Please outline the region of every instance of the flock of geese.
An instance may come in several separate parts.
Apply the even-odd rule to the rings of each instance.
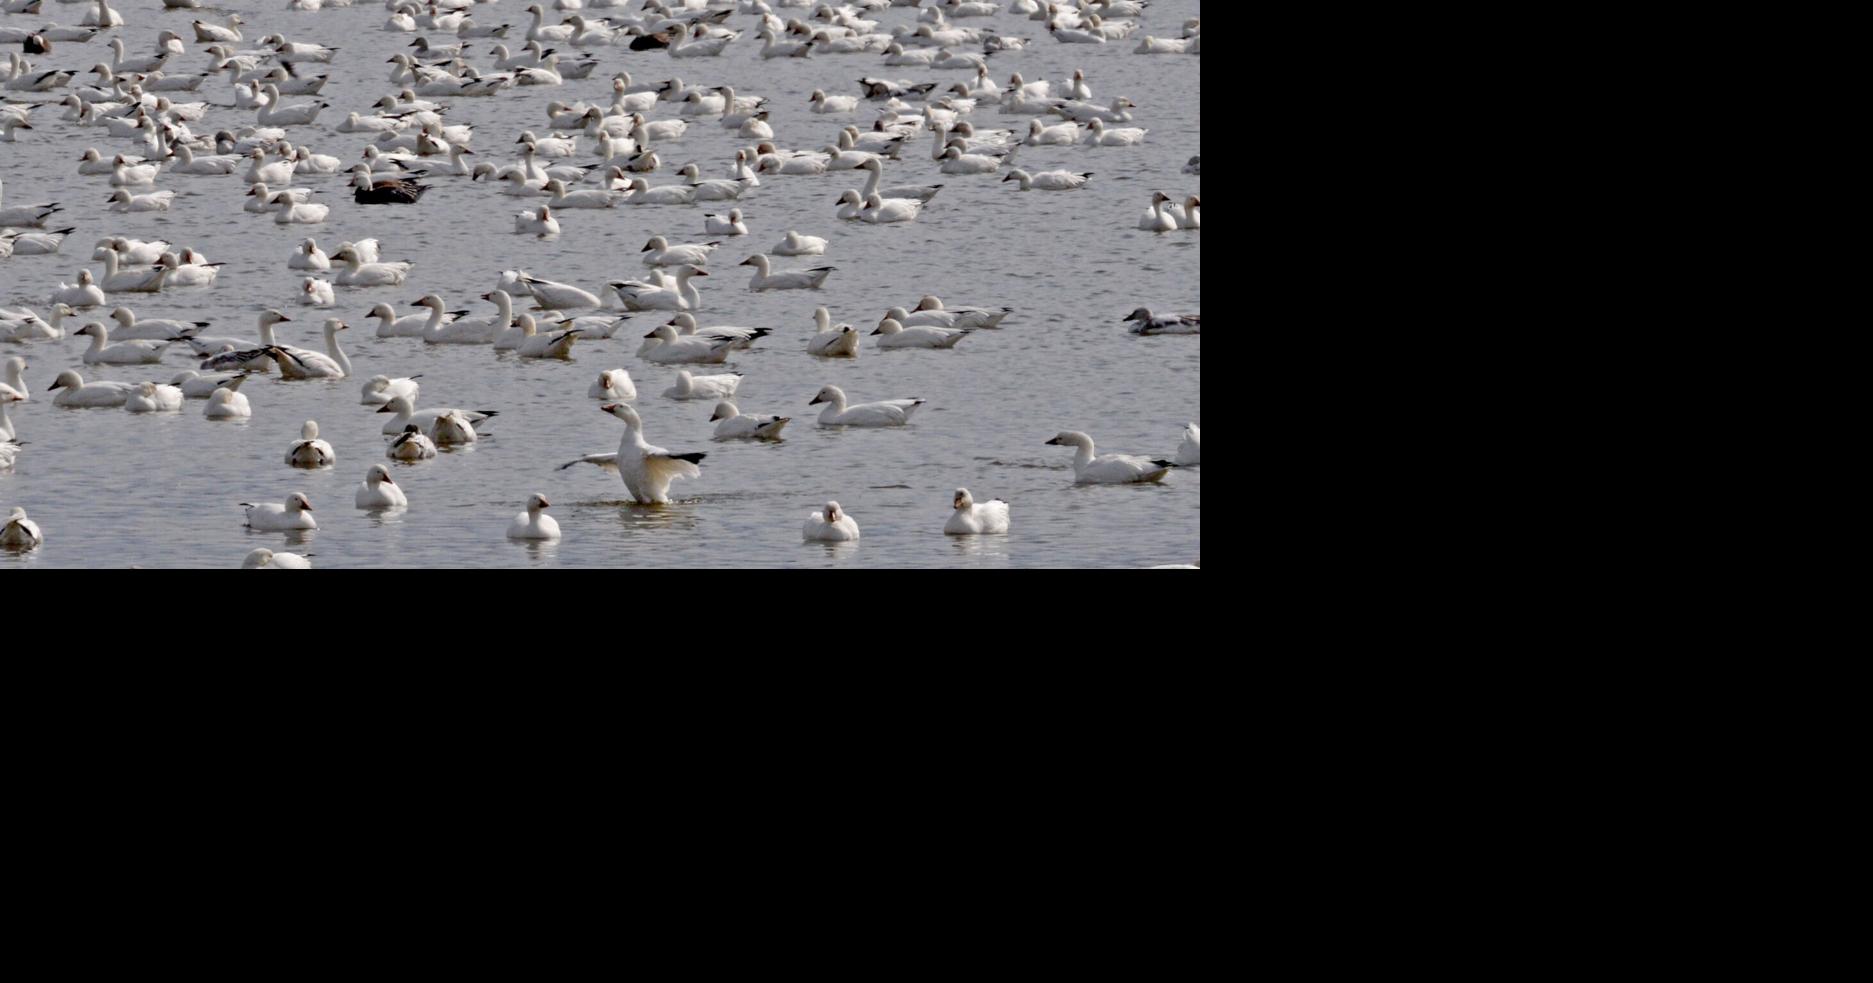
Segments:
[[[344,175],[355,205],[417,206],[437,180],[464,179],[519,201],[514,234],[556,238],[570,211],[730,203],[703,218],[710,241],[689,243],[654,234],[642,247],[643,279],[609,279],[597,293],[514,269],[480,297],[493,311],[454,310],[433,290],[409,302],[414,314],[382,301],[369,310],[376,336],[508,349],[522,358],[567,359],[575,342],[611,338],[636,311],[669,314],[636,348],[646,363],[708,367],[774,333],[772,329],[702,323],[702,282],[724,238],[751,234],[735,202],[766,180],[850,170],[864,185],[839,194],[829,219],[883,225],[919,222],[946,184],[885,184],[887,165],[915,157],[925,132],[933,170],[952,181],[996,175],[1027,193],[1083,190],[1098,173],[1015,167],[1023,147],[1058,145],[1121,149],[1146,142],[1129,97],[1096,98],[1083,70],[1062,81],[991,78],[988,57],[1035,43],[964,19],[1024,15],[1061,44],[1135,43],[1135,54],[1200,54],[1200,22],[1191,19],[1171,38],[1141,34],[1142,0],[955,0],[741,1],[557,0],[558,23],[536,2],[523,22],[495,22],[494,5],[466,0],[388,0],[385,31],[422,33],[388,63],[392,90],[367,109],[343,109],[337,132],[373,135],[358,163],[313,151],[303,134],[333,107],[318,98],[342,48],[242,32],[254,12],[190,25],[203,64],[188,69],[189,38],[163,29],[151,54],[133,56],[118,33],[89,68],[39,64],[126,26],[108,0],[3,0],[0,43],[11,49],[0,69],[0,143],[99,134],[78,160],[76,188],[97,180],[114,214],[174,210],[177,192],[156,186],[195,177],[236,179],[248,187],[245,210],[282,225],[321,225],[332,213],[300,179]],[[319,317],[323,350],[281,344],[273,328],[295,320],[276,308],[260,314],[253,337],[208,335],[209,322],[140,317],[124,296],[215,285],[221,264],[189,245],[104,234],[88,256],[103,267],[45,287],[42,309],[0,307],[0,341],[21,344],[85,337],[82,367],[157,365],[174,353],[196,365],[161,382],[87,381],[79,367],[61,369],[47,388],[54,406],[176,413],[196,399],[209,420],[252,416],[242,385],[255,373],[295,380],[352,378],[342,317]],[[511,165],[476,160],[474,126],[447,121],[447,102],[587,78],[615,47],[702,59],[756,45],[758,59],[847,57],[913,73],[962,72],[962,81],[861,77],[855,94],[812,91],[811,113],[860,119],[817,148],[783,148],[769,123],[768,99],[722,87],[613,75],[609,103],[547,102],[544,127],[519,133]],[[628,371],[607,369],[586,392],[624,426],[617,450],[569,460],[615,472],[636,504],[667,504],[674,481],[700,479],[706,454],[650,444]],[[361,402],[387,415],[385,457],[394,463],[434,459],[440,446],[470,443],[496,411],[418,405],[420,376],[375,376],[363,383]],[[283,260],[303,277],[301,304],[315,310],[337,307],[341,289],[408,287],[414,264],[380,257],[377,239],[341,243],[329,253],[307,236]],[[879,349],[953,349],[977,331],[998,330],[1012,309],[956,306],[926,295],[913,308],[890,307],[871,333]],[[1200,465],[1200,428],[1189,423],[1173,455],[1099,454],[1089,434],[1063,430],[1044,443],[1072,448],[1076,481],[1091,484],[1161,482],[1174,467]],[[741,375],[681,369],[665,398],[712,402],[715,440],[778,440],[791,417],[743,412],[734,401]],[[57,227],[61,203],[10,203],[5,196],[6,149],[0,147],[0,261],[59,254],[76,227]],[[777,267],[776,259],[825,256],[829,239],[791,230],[744,261],[750,291],[819,290],[838,266]],[[829,384],[812,396],[819,427],[906,426],[925,398],[852,399]],[[674,170],[675,183],[650,184],[687,128],[718,124],[748,142],[719,179],[692,163]],[[15,467],[24,446],[11,413],[32,400],[25,355],[0,359],[0,473]],[[1010,505],[955,488],[945,534],[1007,534]],[[263,532],[318,529],[312,502],[300,492],[279,503],[243,503],[246,527]],[[1160,235],[1200,229],[1200,196],[1155,194],[1137,227]],[[815,358],[857,358],[862,335],[820,305],[805,350]],[[409,500],[384,464],[371,464],[354,496],[358,510],[407,509]],[[534,493],[505,530],[512,540],[553,540],[562,535],[545,495]],[[309,419],[283,453],[289,467],[333,468],[338,454]],[[859,524],[832,500],[809,513],[803,540],[856,541]],[[1200,313],[1159,314],[1141,306],[1123,319],[1137,335],[1200,334]],[[233,112],[253,122],[203,126],[214,103],[192,98],[207,83],[233,86]],[[34,549],[45,537],[17,506],[0,529],[0,548]],[[256,548],[243,568],[306,569],[305,556]],[[992,106],[1027,125],[998,130],[966,118]],[[287,0],[292,12],[351,6],[350,0]],[[65,4],[85,9],[75,25],[51,22],[46,11]],[[160,0],[165,8],[199,8],[201,0]],[[887,26],[884,9],[918,8]],[[62,106],[57,125],[32,119]]]

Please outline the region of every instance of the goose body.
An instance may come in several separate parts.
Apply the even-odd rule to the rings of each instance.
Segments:
[[[245,395],[225,385],[211,394],[204,409],[204,416],[209,419],[234,419],[251,417],[252,413],[250,403]]]
[[[551,505],[544,496],[536,493],[530,497],[526,510],[516,515],[507,528],[506,538],[520,540],[554,540],[562,537],[556,520],[543,512]]]
[[[882,320],[873,334],[880,337],[875,346],[881,349],[946,349],[953,348],[970,333],[968,329],[954,329],[930,326],[905,327],[898,321],[888,317]]]
[[[1092,176],[1092,172],[1072,172],[1064,170],[1046,171],[1030,175],[1027,171],[1016,168],[1011,170],[1003,179],[1004,183],[1008,181],[1019,181],[1019,190],[1067,191],[1084,188]]]
[[[1111,484],[1160,482],[1174,465],[1171,461],[1128,455],[1096,455],[1092,438],[1083,432],[1060,432],[1046,444],[1076,447],[1074,467],[1078,484]]]
[[[791,418],[774,415],[743,415],[732,401],[724,400],[717,404],[710,419],[717,422],[713,436],[714,440],[745,439],[777,440],[782,430]]]
[[[0,523],[0,546],[14,551],[25,551],[35,549],[43,544],[43,535],[39,526],[27,517],[26,511],[22,508],[14,507],[4,523]],[[13,455],[7,454],[5,460],[9,465]]]
[[[1195,422],[1187,424],[1183,432],[1183,436],[1174,458],[1175,462],[1178,466],[1195,466],[1200,465],[1200,428]]]
[[[799,271],[771,272],[771,262],[767,254],[755,254],[739,265],[755,265],[756,271],[750,280],[749,289],[755,291],[790,289],[819,289],[835,267],[822,267]]]
[[[124,406],[129,396],[137,387],[127,382],[105,381],[86,383],[76,370],[66,370],[59,375],[49,390],[62,390],[53,402],[55,406],[79,408],[99,408]]]
[[[319,438],[319,428],[316,421],[307,420],[302,427],[301,438],[290,446],[285,458],[285,463],[295,467],[312,468],[329,466],[335,463],[335,453],[329,443]]]
[[[943,533],[951,535],[994,534],[1007,534],[1009,526],[1009,505],[1004,501],[997,499],[977,504],[966,487],[955,490],[953,501],[953,513],[945,525]]]
[[[635,400],[638,394],[634,384],[625,368],[607,370],[599,375],[598,380],[588,388],[588,397],[614,402]]]
[[[735,373],[701,376],[694,376],[687,370],[680,370],[677,374],[676,383],[662,393],[663,397],[681,400],[726,399],[733,397],[743,378]]]
[[[312,569],[310,561],[302,555],[283,551],[274,551],[264,548],[257,548],[249,553],[243,560],[241,569]]]
[[[822,357],[838,357],[857,358],[859,351],[860,335],[850,324],[832,325],[828,308],[822,306],[816,309],[817,332],[808,339],[807,351],[811,354]]]
[[[912,414],[924,403],[924,399],[900,399],[848,406],[845,394],[839,387],[830,385],[822,388],[809,405],[829,403],[818,419],[819,426],[880,427],[907,425]]]
[[[184,397],[182,390],[175,386],[144,382],[126,399],[125,408],[128,412],[135,413],[178,411],[182,408]]]
[[[739,344],[734,338],[719,338],[700,336],[679,336],[671,325],[665,324],[644,337],[655,340],[659,343],[640,350],[638,355],[648,361],[664,364],[703,363],[719,364],[726,361],[728,356]]]
[[[472,411],[455,408],[435,408],[417,411],[412,398],[398,395],[391,398],[380,408],[379,413],[395,414],[392,420],[384,425],[381,432],[385,434],[402,434],[407,426],[415,425],[427,435],[435,439],[438,430],[438,423],[445,417],[453,417],[452,426],[471,425],[481,423],[497,415],[499,411]]]
[[[82,360],[86,365],[101,364],[146,364],[158,362],[172,342],[128,341],[110,344],[108,331],[102,323],[92,322],[74,332],[74,336],[87,335],[91,338],[91,346],[84,354]]]
[[[129,307],[118,307],[113,310],[111,316],[118,326],[111,329],[111,336],[119,340],[177,340],[209,326],[211,322],[156,318],[139,318]]]
[[[694,266],[685,266],[677,269],[675,285],[670,287],[654,287],[647,284],[627,281],[612,281],[610,285],[626,310],[637,311],[654,310],[693,311],[701,308],[700,290],[690,281],[694,277],[707,277],[707,272]]]
[[[326,319],[323,329],[327,349],[325,353],[289,346],[272,346],[267,349],[268,355],[279,365],[282,379],[297,379],[343,378],[350,374],[350,360],[339,344],[337,333],[348,329],[348,325],[338,319]]]
[[[744,223],[739,209],[734,209],[725,216],[721,215],[705,214],[704,228],[706,234],[719,235],[748,235],[749,231]]]
[[[283,503],[241,503],[246,513],[245,526],[259,531],[281,531],[316,530],[318,526],[309,501],[303,493],[294,493]]]
[[[601,406],[601,411],[623,420],[626,428],[616,453],[587,455],[561,465],[561,470],[583,463],[592,463],[604,469],[617,469],[627,490],[639,504],[666,504],[669,500],[669,487],[675,479],[701,477],[699,465],[706,453],[673,454],[664,448],[648,444],[643,438],[641,418],[629,405],[612,403]]]
[[[417,425],[411,424],[405,426],[399,434],[386,448],[386,456],[394,460],[413,461],[432,459],[437,456],[438,450],[435,442],[425,435]]]
[[[807,541],[837,542],[854,541],[860,538],[860,530],[852,517],[844,513],[839,503],[833,501],[809,514],[802,530],[803,539]]]
[[[824,254],[827,246],[827,240],[820,237],[802,235],[789,229],[784,239],[771,250],[776,255],[788,256]]]
[[[170,380],[169,385],[178,388],[186,399],[208,399],[216,389],[224,387],[236,388],[245,377],[237,374],[205,374],[197,370],[186,370]]]
[[[1130,329],[1131,333],[1142,335],[1177,334],[1200,334],[1201,314],[1173,314],[1160,316],[1154,315],[1146,308],[1140,307],[1126,317],[1123,321],[1136,322]]]
[[[376,510],[408,507],[407,495],[391,478],[387,468],[380,464],[373,464],[355,494],[354,504],[357,509]]]
[[[671,245],[664,236],[653,236],[643,248],[643,264],[654,267],[671,267],[688,265],[700,267],[706,265],[710,255],[721,243],[715,242]]]
[[[420,392],[420,385],[414,380],[420,376],[396,378],[380,375],[374,376],[363,385],[361,393],[361,404],[369,406],[381,406],[397,396],[403,396],[414,401]]]

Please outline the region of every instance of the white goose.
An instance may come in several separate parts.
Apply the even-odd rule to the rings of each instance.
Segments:
[[[605,469],[617,469],[627,490],[639,504],[667,504],[670,483],[679,478],[700,478],[699,462],[708,455],[701,453],[672,454],[667,449],[648,444],[643,438],[641,418],[629,405],[612,403],[601,406],[601,410],[624,421],[626,428],[616,453],[587,455],[559,466],[561,470],[583,463],[590,463]]]
[[[517,319],[523,337],[517,348],[518,358],[569,358],[574,343],[581,334],[577,329],[566,330],[550,335],[537,335],[537,327],[531,315],[522,314]]]
[[[713,440],[741,439],[757,439],[772,440],[779,439],[781,431],[791,418],[774,415],[743,415],[732,401],[724,400],[717,404],[711,417],[711,421],[718,421],[714,431]]]
[[[110,211],[118,213],[154,211],[168,211],[176,194],[174,191],[160,191],[145,195],[132,195],[126,190],[120,188],[112,193]]]
[[[701,336],[679,336],[672,325],[667,324],[659,326],[644,338],[655,340],[659,343],[639,350],[639,356],[650,362],[665,364],[704,363],[720,364],[726,361],[729,354],[741,345],[736,339]]]
[[[818,419],[818,426],[881,427],[906,425],[914,411],[927,401],[920,398],[891,400],[848,406],[846,394],[838,387],[830,385],[823,387],[809,404],[829,403]]]
[[[1014,168],[1003,179],[1003,183],[1010,181],[1019,181],[1019,190],[1068,191],[1077,190],[1086,186],[1094,172],[1072,172],[1064,170],[1046,171],[1031,175],[1025,170]]]
[[[424,337],[442,323],[445,317],[452,319],[468,314],[466,310],[446,312],[440,296],[426,295],[412,306],[425,307],[427,313],[407,315],[399,318],[390,304],[380,303],[374,306],[367,316],[378,318],[380,323],[374,335],[379,338],[406,337]]]
[[[839,357],[854,358],[858,357],[860,345],[860,335],[850,324],[832,325],[829,309],[822,306],[816,309],[815,316],[817,327],[816,333],[808,339],[807,350],[810,354],[822,357]]]
[[[195,354],[205,359],[200,368],[209,371],[250,371],[269,372],[272,365],[265,349],[277,346],[272,326],[279,323],[290,323],[291,319],[277,310],[267,309],[258,316],[258,342],[233,337],[190,337],[186,339]]]
[[[738,265],[755,266],[757,271],[751,278],[749,286],[751,291],[790,289],[819,289],[835,267],[819,267],[801,271],[771,272],[771,262],[767,254],[755,254]]]
[[[108,331],[102,323],[92,322],[74,332],[74,336],[90,336],[92,345],[84,354],[82,360],[86,365],[103,364],[147,364],[159,362],[163,354],[173,342],[135,341],[126,341],[110,345]]]
[[[415,380],[422,377],[421,373],[413,376],[394,378],[383,375],[374,376],[363,385],[361,393],[361,405],[380,406],[397,396],[404,396],[414,401],[419,394],[420,386]]]
[[[844,513],[838,502],[829,500],[823,508],[811,512],[802,529],[803,539],[807,541],[841,542],[859,540],[860,534],[858,526],[851,516]]]
[[[108,249],[100,248],[94,252],[93,259],[102,259],[105,269],[102,286],[105,291],[113,293],[130,292],[160,292],[173,267],[158,266],[155,270],[119,270],[119,258],[117,253]]]
[[[275,216],[275,224],[319,224],[324,222],[329,214],[330,206],[312,203],[295,203],[288,196],[281,194],[274,196],[272,203]],[[340,281],[342,284],[344,274],[340,274]]]
[[[316,421],[308,420],[302,426],[301,439],[291,445],[285,457],[285,463],[295,467],[312,468],[329,466],[335,463],[335,453],[329,443],[319,438],[319,427]]]
[[[11,511],[6,521],[0,524],[0,547],[22,552],[39,547],[43,542],[43,535],[39,526],[27,517],[27,513],[23,508],[15,507]],[[5,463],[10,465],[12,457],[9,453],[5,459]]]
[[[522,211],[515,215],[515,234],[532,234],[542,238],[558,235],[561,230],[560,224],[552,214],[549,205],[544,204],[535,212]]]
[[[438,450],[435,443],[414,424],[404,426],[402,432],[386,447],[386,456],[394,460],[413,461],[432,459],[437,456]]]
[[[824,237],[804,236],[790,229],[784,239],[771,250],[775,255],[789,256],[808,255],[823,255],[826,249],[827,241]]]
[[[302,304],[313,307],[328,308],[336,304],[335,294],[331,282],[314,277],[306,277],[302,283]]]
[[[1096,457],[1094,442],[1090,436],[1082,432],[1061,432],[1045,443],[1049,445],[1071,446],[1077,448],[1074,464],[1078,484],[1103,483],[1135,483],[1160,482],[1174,465],[1172,461],[1152,459],[1139,456],[1110,454]]]
[[[128,412],[135,413],[178,411],[182,408],[184,397],[182,390],[174,385],[163,385],[152,382],[144,382],[126,399],[125,408]]]
[[[880,337],[875,347],[883,350],[898,349],[952,349],[970,333],[970,329],[953,329],[930,326],[905,327],[897,320],[886,317],[872,334]]]
[[[690,280],[695,277],[705,277],[709,275],[706,271],[692,265],[686,265],[677,269],[675,287],[657,287],[634,281],[612,281],[608,284],[615,292],[624,308],[631,311],[663,310],[680,311],[693,311],[701,309],[700,291]]]
[[[209,419],[235,419],[251,417],[252,413],[250,403],[245,395],[228,386],[224,386],[215,390],[210,396],[204,409],[204,416]]]
[[[302,241],[288,261],[288,269],[321,272],[329,270],[331,266],[330,258],[319,247],[315,239],[307,238]]]
[[[66,284],[61,282],[51,298],[53,304],[64,304],[75,309],[81,309],[100,306],[107,301],[103,289],[97,285],[88,269],[82,269],[75,284]]]
[[[1137,322],[1129,329],[1132,333],[1142,335],[1177,334],[1200,334],[1201,314],[1180,313],[1161,316],[1153,315],[1149,309],[1140,306],[1122,321]]]
[[[478,318],[463,318],[444,324],[436,316],[442,305],[441,299],[435,295],[426,295],[416,304],[429,307],[432,312],[422,337],[428,344],[466,344],[485,345],[494,344],[515,320],[511,295],[505,290],[496,289],[480,296],[496,305],[496,313]]]
[[[246,378],[244,374],[206,374],[192,369],[183,371],[169,381],[169,385],[179,388],[185,398],[196,399],[208,399],[216,389],[225,387],[235,391]]]
[[[1159,233],[1178,230],[1178,222],[1174,215],[1167,212],[1166,206],[1172,200],[1161,192],[1154,192],[1150,210],[1141,217],[1138,223],[1140,229]]]
[[[330,259],[344,265],[344,269],[335,275],[334,280],[339,286],[374,286],[395,285],[404,283],[413,265],[408,262],[387,262],[365,261],[358,251],[356,244],[348,244],[332,255]]]
[[[718,240],[705,243],[671,245],[663,235],[651,237],[641,251],[647,254],[642,258],[645,265],[655,267],[666,267],[688,265],[700,267],[706,265],[710,254],[721,244]]]
[[[683,336],[699,336],[712,339],[732,339],[739,343],[734,346],[735,350],[747,349],[756,341],[772,333],[771,329],[724,325],[700,327],[695,317],[686,311],[674,315],[668,323]],[[647,342],[640,350],[640,354],[652,346],[655,342]]]
[[[316,530],[318,526],[309,499],[302,493],[294,493],[283,503],[241,503],[246,515],[245,526],[260,531]]]
[[[1192,422],[1185,427],[1182,440],[1176,452],[1175,463],[1179,466],[1200,466],[1200,428],[1196,423]]]
[[[731,373],[702,376],[694,376],[687,370],[680,370],[677,374],[676,383],[662,393],[662,397],[683,400],[726,399],[734,395],[743,379],[739,373]]]
[[[290,552],[282,551],[277,552],[266,548],[257,548],[249,553],[242,562],[242,569],[312,569],[310,561],[304,556]]]
[[[102,381],[87,384],[77,370],[64,370],[47,391],[63,390],[54,400],[54,405],[61,407],[88,408],[121,407],[125,404],[129,396],[137,387],[128,382]]]
[[[340,346],[337,333],[349,328],[341,319],[329,318],[324,322],[323,329],[327,349],[326,353],[288,346],[274,346],[266,350],[279,366],[283,379],[345,378],[351,374],[351,362]]]
[[[857,216],[860,220],[875,224],[885,224],[911,222],[917,218],[923,205],[919,200],[902,198],[884,199],[877,195],[872,195],[865,199],[864,206]]]
[[[1148,128],[1128,128],[1108,129],[1103,120],[1095,118],[1088,124],[1089,132],[1081,142],[1090,146],[1108,147],[1113,146],[1132,146],[1144,144]]]
[[[120,340],[179,340],[209,326],[211,322],[156,318],[139,318],[130,308],[120,306],[113,309],[111,316],[118,326],[112,329],[112,336]]]
[[[933,324],[938,326],[958,328],[998,328],[1002,322],[1014,309],[1006,306],[993,310],[978,307],[964,306],[949,308],[936,295],[924,295],[908,319],[894,312],[889,314],[907,326],[919,324]]]
[[[377,412],[396,414],[380,431],[385,434],[401,434],[408,425],[416,425],[427,435],[435,438],[438,431],[438,423],[445,417],[454,417],[456,425],[481,423],[497,415],[499,411],[472,411],[455,408],[435,408],[417,411],[412,397],[397,395],[388,400]]]
[[[543,513],[551,504],[542,494],[534,493],[528,501],[526,511],[516,515],[507,528],[506,535],[508,539],[527,540],[554,540],[562,537],[556,520]]]
[[[627,401],[636,399],[637,393],[634,383],[625,369],[620,368],[603,371],[595,382],[588,390],[588,397],[609,401]]]
[[[391,478],[387,468],[380,464],[374,464],[367,472],[365,479],[358,488],[354,500],[357,509],[376,510],[408,507],[408,500],[404,492]]]
[[[554,310],[596,308],[601,306],[600,298],[588,292],[569,284],[533,277],[522,270],[520,279],[541,309]]]
[[[705,233],[715,235],[746,235],[750,232],[744,223],[740,209],[732,209],[726,216],[711,214],[704,214]]]
[[[1004,501],[997,499],[977,504],[967,488],[957,488],[953,497],[953,514],[945,524],[944,533],[950,535],[993,534],[1007,534],[1009,526],[1009,505]]]
[[[926,186],[916,185],[906,185],[886,187],[881,186],[883,169],[881,161],[875,158],[865,160],[859,165],[859,169],[866,171],[868,176],[865,186],[860,193],[863,198],[877,195],[885,199],[911,199],[927,203],[945,186],[940,184]]]

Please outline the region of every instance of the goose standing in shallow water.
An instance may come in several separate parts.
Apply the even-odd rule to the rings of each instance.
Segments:
[[[824,507],[809,514],[802,531],[804,540],[832,542],[854,541],[860,539],[860,530],[852,517],[844,513],[838,502],[829,500]]]
[[[967,488],[957,488],[953,497],[953,514],[945,524],[944,533],[950,535],[991,534],[1007,534],[1009,526],[1009,505],[1004,501],[997,499],[977,504]]]
[[[319,428],[316,421],[308,420],[303,424],[300,439],[291,445],[285,457],[285,463],[293,467],[312,468],[328,466],[335,463],[335,453],[329,443],[319,438]]]
[[[408,507],[408,501],[404,492],[391,478],[387,469],[382,464],[374,464],[368,471],[365,479],[356,492],[354,503],[356,508],[370,510]]]
[[[587,455],[559,466],[561,471],[581,463],[590,463],[605,469],[617,469],[627,490],[638,504],[667,504],[669,485],[678,478],[700,478],[699,462],[707,456],[705,452],[673,454],[666,449],[649,444],[643,440],[641,419],[634,409],[624,404],[605,404],[599,409],[624,421],[626,428],[616,453]]]
[[[557,521],[543,512],[551,503],[541,494],[536,493],[530,497],[525,511],[516,515],[508,527],[506,534],[507,538],[525,540],[549,540],[562,538]]]
[[[308,498],[302,493],[294,493],[283,503],[240,503],[246,511],[245,526],[260,531],[316,530],[318,526]]]
[[[890,400],[852,406],[848,407],[846,396],[840,387],[829,385],[823,387],[808,405],[829,403],[818,419],[819,426],[881,427],[906,425],[913,413],[927,400],[919,398]]]
[[[1105,483],[1135,483],[1160,482],[1174,465],[1173,461],[1152,459],[1139,456],[1110,454],[1096,457],[1092,437],[1082,432],[1061,432],[1045,444],[1071,446],[1077,449],[1074,465],[1078,484]]]

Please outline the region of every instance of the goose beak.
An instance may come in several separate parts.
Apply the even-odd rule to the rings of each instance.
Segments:
[[[814,399],[809,402],[809,406],[817,404],[823,400],[820,397],[816,395]]]
[[[388,403],[375,412],[380,413],[389,413],[394,411]]]

